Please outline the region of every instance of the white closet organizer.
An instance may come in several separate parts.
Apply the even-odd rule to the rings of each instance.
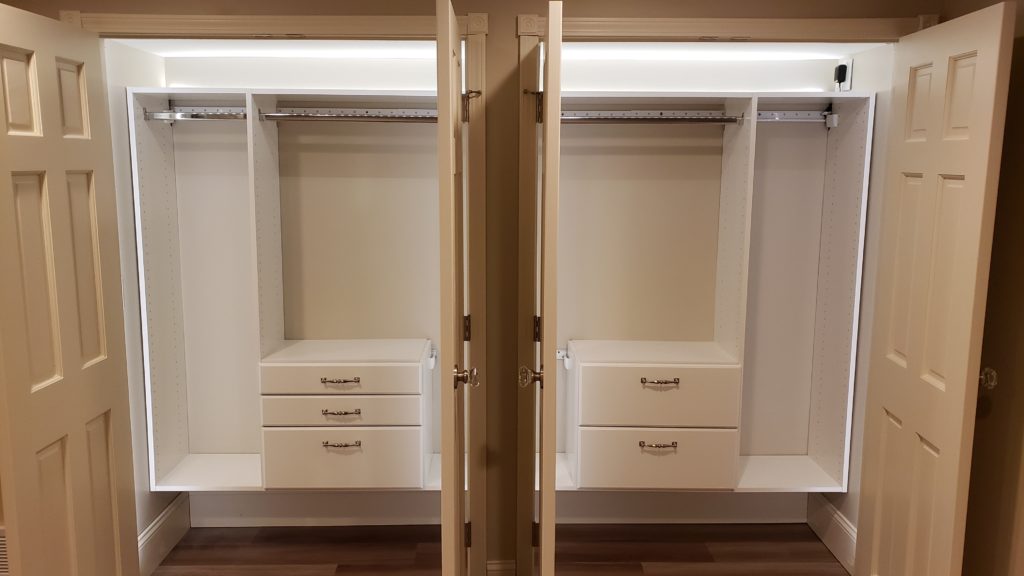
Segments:
[[[564,360],[559,443],[564,450],[559,489],[729,490],[734,491],[843,491],[847,483],[869,153],[874,99],[872,95],[847,93],[798,94],[565,92],[562,101],[558,266],[558,340]]]
[[[434,401],[436,347],[440,332],[436,96],[428,92],[292,91],[177,89],[129,89],[148,403],[152,486],[153,490],[232,491],[275,489],[439,489],[439,407]]]

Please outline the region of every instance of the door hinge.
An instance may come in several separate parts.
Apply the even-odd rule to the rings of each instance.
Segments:
[[[470,548],[472,541],[472,526],[470,521],[465,524],[465,547]]]
[[[533,522],[531,527],[531,531],[532,547],[540,547],[540,526],[538,522]]]
[[[541,342],[542,328],[542,320],[540,316],[533,316],[533,342]]]
[[[536,102],[536,123],[542,124],[544,120],[544,91],[535,92]]]
[[[472,336],[471,315],[465,315],[463,319],[463,338],[465,342],[469,342]]]
[[[467,92],[462,94],[462,121],[467,124],[470,120],[470,99],[475,98],[482,96],[482,90],[468,90]]]

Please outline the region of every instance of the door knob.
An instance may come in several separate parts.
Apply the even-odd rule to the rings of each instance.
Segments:
[[[535,371],[526,366],[521,366],[519,371],[518,382],[520,387],[525,388],[534,383],[539,383],[543,387],[543,370],[539,371]]]
[[[998,386],[998,374],[996,370],[990,367],[985,367],[979,377],[979,384],[981,388],[987,391],[992,391]]]
[[[467,384],[474,388],[479,387],[480,383],[477,368],[473,367],[467,370],[460,371],[457,365],[453,370],[455,388],[457,389],[460,384]]]

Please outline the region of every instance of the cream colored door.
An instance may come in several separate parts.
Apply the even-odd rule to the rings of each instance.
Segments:
[[[875,326],[871,357],[862,500],[856,566],[857,575],[928,576],[960,575],[961,569],[978,377],[1013,28],[1014,5],[1006,2],[908,36],[895,47],[892,126],[888,160]]]
[[[548,374],[540,379],[540,467],[539,522],[539,565],[541,576],[553,576],[555,572],[555,532],[556,524],[555,507],[556,487],[557,371],[556,367],[557,333],[557,258],[559,193],[561,91],[562,17],[562,1],[549,3],[546,35],[544,39],[543,109],[542,145],[543,149],[541,215],[541,374]]]
[[[452,366],[452,377],[443,376],[441,385],[442,419],[442,574],[457,576],[467,573],[465,448],[466,444],[465,419],[466,389],[476,383],[476,371],[467,367],[463,331],[464,305],[463,224],[462,91],[461,37],[456,17],[449,0],[437,0],[438,130],[439,188],[441,243],[441,319],[440,366],[444,375]]]
[[[0,464],[12,573],[21,576],[101,576],[138,574],[138,560],[118,244],[110,139],[98,38],[50,19],[0,5],[0,72],[2,79],[0,126]]]

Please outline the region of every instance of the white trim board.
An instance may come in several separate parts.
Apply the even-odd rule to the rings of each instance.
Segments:
[[[141,576],[150,576],[156,569],[168,554],[186,534],[190,527],[189,493],[181,493],[158,515],[156,519],[139,534],[138,539],[140,570]]]
[[[829,501],[822,494],[808,494],[807,523],[815,533],[849,573],[853,574],[856,546],[857,528]]]

